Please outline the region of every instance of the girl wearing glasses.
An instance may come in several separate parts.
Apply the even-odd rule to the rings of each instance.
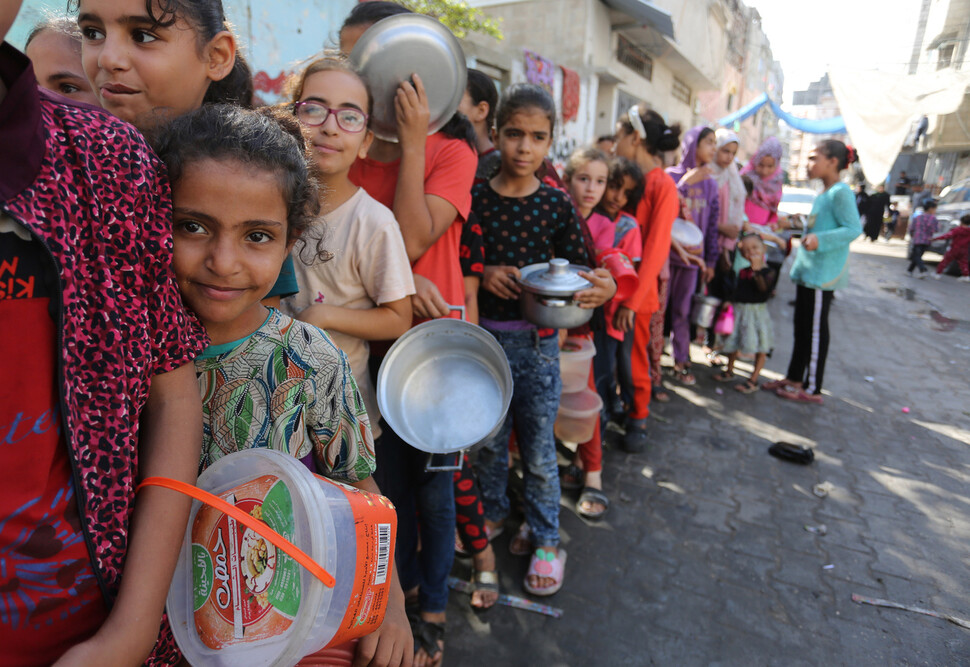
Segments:
[[[347,356],[363,397],[375,437],[380,434],[376,393],[368,372],[369,340],[395,339],[410,329],[412,312],[410,298],[415,290],[405,245],[393,213],[347,177],[356,159],[365,157],[374,137],[368,126],[371,97],[362,79],[340,58],[321,58],[310,63],[292,84],[293,110],[309,137],[321,187],[320,192],[321,215],[303,237],[307,240],[292,253],[300,292],[285,301],[283,308],[304,321],[326,330]],[[324,264],[318,260],[317,247],[332,249],[332,258]]]

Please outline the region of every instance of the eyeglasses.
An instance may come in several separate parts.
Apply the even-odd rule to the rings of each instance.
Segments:
[[[294,113],[301,123],[310,127],[316,127],[324,124],[332,113],[339,128],[349,133],[357,133],[365,129],[367,123],[368,115],[358,109],[350,108],[342,108],[334,109],[315,101],[302,101],[294,103]]]

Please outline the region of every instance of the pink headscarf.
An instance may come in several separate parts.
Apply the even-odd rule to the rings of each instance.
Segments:
[[[781,164],[782,148],[780,141],[775,137],[769,137],[763,142],[754,155],[740,172],[743,175],[748,175],[755,187],[749,200],[770,212],[769,219],[774,218],[782,196],[783,176]],[[755,168],[762,158],[771,156],[775,161],[776,169],[769,178],[763,179],[755,172]]]

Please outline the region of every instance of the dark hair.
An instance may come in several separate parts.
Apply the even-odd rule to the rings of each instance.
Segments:
[[[938,207],[938,202],[935,200],[931,199],[925,202],[924,202],[923,206],[924,210],[933,208],[934,209]]]
[[[966,214],[960,217],[960,224],[963,226],[970,226],[970,214]]]
[[[753,193],[754,187],[753,180],[746,174],[741,176],[746,192],[747,196],[750,197]]]
[[[51,13],[47,13],[44,18],[33,26],[28,35],[24,47],[24,51],[33,40],[43,32],[48,31],[71,38],[80,44],[82,36],[76,20],[69,16]]]
[[[391,16],[415,12],[397,3],[384,0],[362,1],[355,5],[341,26],[341,31],[345,28],[349,27],[372,24]]]
[[[506,90],[497,107],[495,127],[496,131],[500,130],[509,120],[513,114],[528,109],[538,109],[545,114],[550,123],[550,134],[554,133],[556,120],[556,110],[555,103],[551,95],[543,88],[537,85],[528,83],[518,83],[511,86]]]
[[[663,152],[667,152],[677,149],[680,144],[681,127],[679,123],[668,126],[659,113],[647,107],[645,103],[639,103],[638,108],[639,115],[647,136],[641,138],[642,143],[649,154],[656,156]],[[628,115],[624,114],[619,121],[625,133],[630,134],[638,134],[630,121]]]
[[[292,103],[298,102],[303,93],[307,78],[316,73],[327,71],[337,71],[349,73],[357,78],[364,87],[367,99],[364,111],[368,114],[368,126],[370,122],[370,116],[372,112],[373,102],[372,94],[365,78],[353,68],[345,54],[333,53],[326,53],[321,56],[310,61],[299,74],[292,75],[288,80],[285,87],[285,94],[290,100],[292,110]]]
[[[853,149],[842,142],[838,140],[825,140],[816,145],[816,151],[820,152],[825,156],[829,158],[835,158],[838,163],[838,170],[840,171],[847,168],[849,164],[853,163],[856,158]]]
[[[498,101],[498,93],[493,81],[488,75],[478,70],[469,68],[467,71],[467,82],[466,89],[475,106],[485,101],[488,105],[488,113],[485,120],[486,127],[491,129],[493,125]]]
[[[706,137],[715,133],[714,129],[708,127],[704,127],[699,134],[696,141],[698,143],[706,138]]]
[[[595,143],[599,143],[605,141],[615,142],[615,134],[609,134],[607,135],[602,135],[597,138]]]
[[[449,120],[438,132],[450,138],[464,140],[477,154],[477,136],[473,126],[469,120],[461,113],[456,111],[454,115]]]
[[[645,183],[642,171],[636,163],[628,159],[616,156],[611,159],[609,165],[608,187],[615,188],[621,188],[626,177],[631,178],[636,184],[627,199],[626,210],[635,211],[644,192]]]
[[[200,52],[221,31],[234,32],[226,20],[222,0],[145,0],[145,10],[148,17],[153,21],[154,27],[172,27],[181,16],[198,34],[197,44]],[[254,92],[251,71],[244,57],[237,51],[232,69],[227,76],[220,80],[210,82],[202,104],[232,104],[251,109]],[[68,0],[68,7],[77,12],[81,0]]]
[[[234,105],[210,104],[176,118],[152,133],[151,142],[157,154],[167,166],[170,180],[174,184],[180,180],[189,164],[206,159],[234,161],[276,174],[287,209],[287,239],[291,241],[299,238],[311,225],[319,212],[318,187],[312,173],[307,141],[300,123],[291,115],[277,108],[266,107],[255,111],[246,110]]]

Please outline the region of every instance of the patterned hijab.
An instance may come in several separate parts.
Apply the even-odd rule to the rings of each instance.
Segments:
[[[761,145],[757,151],[740,173],[749,176],[753,183],[754,189],[751,199],[760,206],[770,211],[776,210],[782,196],[783,176],[781,164],[782,148],[780,141],[775,137],[768,137]],[[754,171],[761,159],[768,156],[772,157],[775,161],[776,169],[767,179],[763,179]]]

